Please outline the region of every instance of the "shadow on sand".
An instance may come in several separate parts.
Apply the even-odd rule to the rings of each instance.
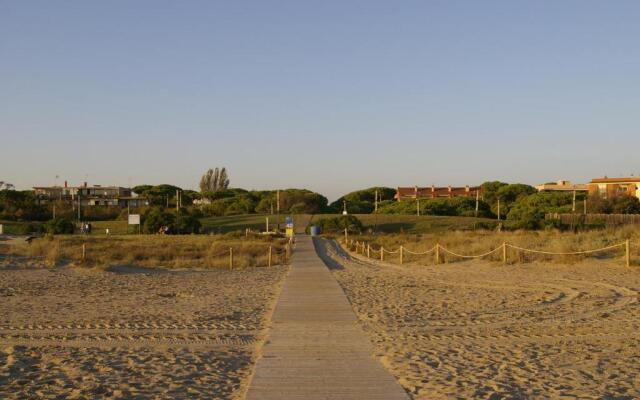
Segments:
[[[335,240],[331,240],[323,238],[315,237],[314,236],[313,241],[316,252],[325,264],[330,270],[341,270],[345,268],[342,265],[336,261],[330,256],[335,255],[344,258],[348,260],[351,259],[350,255],[345,252],[337,243]]]

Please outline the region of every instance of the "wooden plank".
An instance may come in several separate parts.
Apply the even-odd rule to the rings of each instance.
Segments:
[[[343,291],[316,253],[312,238],[299,235],[291,271],[285,283],[272,318],[271,331],[255,370],[246,398],[250,400],[279,399],[408,399],[407,395],[391,375],[374,359],[371,345],[358,324],[356,317]]]

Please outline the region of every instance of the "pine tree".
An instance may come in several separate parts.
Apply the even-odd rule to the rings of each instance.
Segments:
[[[199,186],[202,193],[209,192],[215,192],[221,190],[227,189],[229,187],[230,181],[225,167],[220,168],[216,167],[215,169],[208,169],[205,173],[201,178]]]

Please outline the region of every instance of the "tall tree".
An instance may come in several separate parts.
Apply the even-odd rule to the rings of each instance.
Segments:
[[[1,191],[3,187],[3,185],[5,190],[10,190],[15,189],[15,186],[12,184],[8,182],[0,181],[0,189]]]
[[[215,169],[211,169],[207,170],[205,174],[201,178],[199,186],[202,193],[209,192],[214,192],[227,189],[229,186],[230,181],[225,167],[220,168],[216,167]]]

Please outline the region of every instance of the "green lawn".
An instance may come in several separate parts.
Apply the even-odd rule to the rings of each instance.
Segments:
[[[137,226],[129,226],[126,220],[113,220],[109,221],[90,221],[92,228],[92,234],[97,235],[102,235],[106,234],[106,229],[109,228],[110,234],[115,235],[120,235],[130,233],[137,233],[138,231]]]
[[[42,230],[43,222],[28,222],[6,221],[0,221],[0,225],[3,225],[3,234],[18,235],[24,235],[31,234],[31,232],[38,232]]]
[[[132,226],[128,228],[127,221],[117,220],[115,221],[89,221],[92,226],[92,234],[99,235],[104,235],[106,232],[106,228],[110,228],[110,234],[118,235],[130,233],[137,233],[137,228]],[[44,222],[26,222],[4,221],[0,221],[3,226],[3,230],[5,234],[29,234],[29,227],[32,227],[31,231],[41,231],[37,228],[45,224]]]
[[[473,229],[475,222],[482,222],[491,224],[497,221],[484,218],[440,216],[425,216],[378,214],[355,214],[367,229],[371,228],[377,232],[390,233],[422,233],[443,232],[453,230],[460,230]],[[226,233],[236,231],[243,231],[247,228],[258,231],[264,231],[266,215],[242,215],[204,218],[200,220],[202,224],[204,233]],[[294,224],[297,232],[304,232],[308,225],[312,225],[314,221],[324,217],[336,217],[340,214],[323,214],[313,215],[303,214],[294,216]],[[271,230],[276,226],[276,215],[269,215]],[[281,229],[284,229],[285,216],[281,214]]]
[[[269,217],[269,229],[272,230],[277,226],[277,215],[266,215],[251,214],[247,215],[242,215],[215,217],[208,217],[200,220],[204,233],[225,233],[239,231],[243,232],[247,229],[258,231],[264,231],[266,226],[266,218]],[[306,229],[308,222],[312,216],[305,214],[300,215],[294,215],[294,225],[297,231]],[[284,230],[285,219],[287,215],[280,214],[280,229]]]
[[[496,224],[495,220],[483,218],[444,216],[426,216],[406,215],[384,214],[353,214],[362,222],[366,229],[372,229],[376,232],[389,233],[398,233],[402,232],[415,234],[426,233],[434,233],[455,230],[464,230],[473,229],[476,222],[482,222],[486,224]],[[315,215],[312,220],[311,224],[319,218],[340,216],[337,214],[330,214],[328,215]]]
[[[380,214],[353,214],[361,220],[366,229],[372,229],[376,232],[389,233],[434,233],[455,230],[473,229],[475,222],[482,222],[495,225],[495,220],[467,217],[427,216]],[[246,228],[257,231],[264,231],[266,218],[269,217],[270,229],[274,229],[277,223],[275,215],[264,215],[251,214],[242,215],[202,218],[201,221],[204,233],[227,233],[237,231],[244,232]],[[137,227],[127,225],[127,221],[116,220],[118,221],[92,221],[93,235],[105,235],[105,229],[109,228],[111,234],[118,235],[130,233],[137,233]],[[320,218],[340,216],[337,214],[320,214],[316,215],[303,214],[294,216],[294,225],[299,233],[304,232],[307,227]],[[0,222],[4,227],[4,232],[8,234],[22,233],[27,223],[21,222]],[[282,214],[280,226],[283,231],[286,215]]]

